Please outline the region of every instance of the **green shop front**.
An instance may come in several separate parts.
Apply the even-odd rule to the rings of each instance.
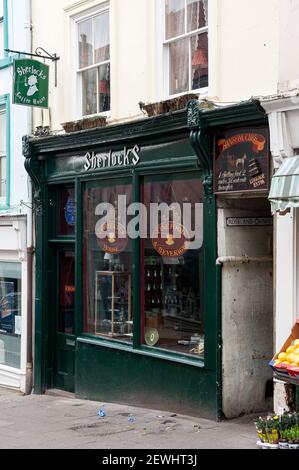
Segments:
[[[213,190],[213,128],[207,125],[201,130],[198,102],[192,102],[188,109],[171,114],[103,128],[41,138],[24,138],[23,144],[26,168],[34,183],[35,218],[36,222],[35,333],[34,390],[38,394],[53,388],[74,392],[76,397],[191,413],[215,419],[222,415],[221,367],[221,267],[216,267],[217,249],[216,205]],[[170,206],[167,229],[164,212],[158,210],[158,219],[152,218],[152,207]],[[236,113],[219,112],[226,119],[237,120]],[[111,207],[115,218],[110,219]]]

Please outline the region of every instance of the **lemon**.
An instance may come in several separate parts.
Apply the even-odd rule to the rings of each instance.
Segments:
[[[299,354],[297,355],[295,355],[295,357],[294,362],[297,363],[295,364],[299,366]]]
[[[287,354],[284,352],[280,353],[278,356],[278,360],[283,361],[287,359]]]
[[[295,347],[293,346],[289,346],[286,351],[287,354],[293,353],[295,349]]]
[[[294,353],[290,353],[289,355],[288,353],[287,360],[291,363],[293,363],[295,359],[295,355]]]
[[[294,354],[297,355],[299,355],[299,348],[298,348],[294,350]]]
[[[295,347],[299,347],[299,339],[296,339],[293,344]]]

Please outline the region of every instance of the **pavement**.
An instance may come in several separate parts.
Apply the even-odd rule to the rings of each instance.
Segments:
[[[116,404],[79,400],[70,395],[55,392],[45,395],[35,395],[25,396],[17,392],[0,388],[0,449],[256,449],[256,434],[253,422],[254,416],[246,416],[239,419],[219,423],[212,421],[174,414],[169,412],[132,407]],[[105,416],[101,417],[97,414],[103,407]]]

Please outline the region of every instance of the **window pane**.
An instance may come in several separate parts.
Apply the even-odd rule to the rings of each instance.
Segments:
[[[110,41],[109,16],[109,12],[106,12],[94,18],[94,26],[95,48],[95,63],[103,62],[110,59]]]
[[[188,32],[196,30],[204,27],[208,25],[208,0],[187,0],[187,30]]]
[[[150,203],[157,203],[176,204],[172,211],[161,214],[147,231],[151,234],[151,238],[142,241],[144,264],[142,268],[143,277],[141,281],[143,305],[143,336],[145,344],[173,351],[196,355],[203,355],[204,349],[204,332],[203,275],[204,270],[203,231],[203,186],[199,180],[186,179],[176,180],[171,178],[167,181],[149,182],[147,178],[143,187],[143,200],[149,211]],[[192,231],[196,231],[196,240],[189,244],[188,240],[193,240]]]
[[[74,323],[75,301],[75,254],[71,251],[66,252],[61,252],[59,255],[59,317],[58,331],[61,333],[74,334]]]
[[[0,160],[0,197],[3,198],[6,196],[6,157],[1,157]]]
[[[0,364],[15,368],[20,368],[21,334],[21,317],[22,319],[21,310],[21,264],[17,263],[2,263],[0,265]]]
[[[0,58],[1,60],[4,56],[4,26],[3,21],[0,21]]]
[[[175,94],[183,92],[188,91],[189,85],[189,75],[188,71],[189,65],[189,39],[183,39],[174,42],[170,44],[169,48],[170,74],[170,95]]]
[[[166,28],[166,40],[180,35],[185,33],[185,0],[166,0],[165,6]]]
[[[110,110],[110,64],[105,64],[107,65],[100,66],[99,69],[99,112],[106,112]]]
[[[6,114],[4,110],[0,108],[0,156],[5,155],[6,155]]]
[[[88,115],[97,113],[97,69],[93,69],[82,72],[82,111],[83,115]]]
[[[92,28],[92,19],[91,19],[78,23],[78,29],[79,51],[79,68],[83,68],[89,66],[93,64],[93,51]]]
[[[58,219],[57,224],[57,233],[59,236],[68,235],[75,235],[76,215],[76,209],[75,192],[74,187],[62,187],[57,189],[56,197],[58,209],[57,215]]]
[[[199,88],[208,87],[208,36],[207,32],[202,34],[198,35],[191,38],[192,62],[192,73],[191,77],[192,81],[192,90],[199,89]]]
[[[121,214],[118,197],[125,196],[124,209],[126,214],[126,208],[132,201],[132,193],[131,186],[124,183],[117,186],[105,186],[104,182],[100,187],[86,189],[84,193],[84,254],[83,258],[84,284],[84,331],[91,334],[124,341],[131,341],[132,337],[132,241],[126,234],[127,220],[120,222]]]

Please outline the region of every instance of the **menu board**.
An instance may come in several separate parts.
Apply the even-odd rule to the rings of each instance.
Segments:
[[[232,192],[265,191],[269,190],[269,167],[270,159],[269,136],[269,131],[267,126],[259,126],[248,128],[240,128],[232,130],[227,130],[217,133],[215,140],[214,165],[214,192],[217,194],[230,193]]]

